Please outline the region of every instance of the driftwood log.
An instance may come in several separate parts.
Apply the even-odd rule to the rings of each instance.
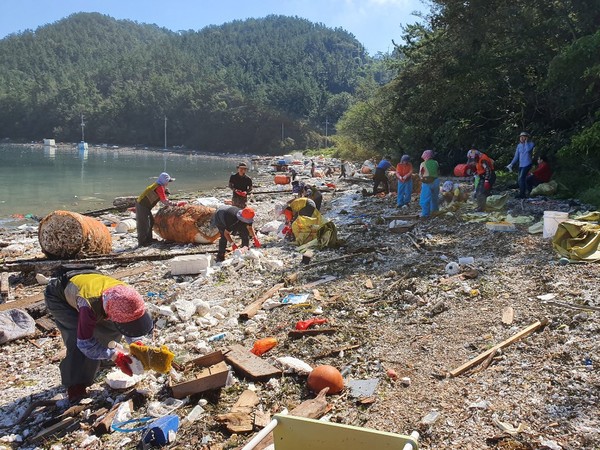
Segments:
[[[217,229],[211,225],[211,220],[214,215],[216,210],[214,208],[198,205],[187,205],[183,206],[165,206],[158,211],[154,218],[154,229],[163,239],[180,243],[187,243],[210,244],[216,241],[220,235]]]
[[[109,254],[112,250],[112,239],[108,228],[101,222],[93,218],[84,216],[74,212],[58,210],[51,213],[42,219],[39,226],[38,237],[42,250],[49,259],[72,258],[78,258],[83,256],[102,255]]]

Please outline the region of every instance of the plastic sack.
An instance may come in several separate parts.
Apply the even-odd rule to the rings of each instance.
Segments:
[[[35,320],[25,311],[18,309],[11,309],[6,311],[0,312],[0,345],[23,337],[29,336],[34,334],[36,330],[35,325]]]
[[[546,183],[542,183],[537,186],[533,188],[530,194],[532,196],[537,196],[539,195],[544,196],[548,196],[553,195],[557,192],[558,186],[557,182],[553,180]]]
[[[306,243],[316,238],[322,223],[322,217],[316,217],[298,216],[298,218],[293,222],[292,226],[292,230],[294,235],[296,239],[296,244],[301,245]]]

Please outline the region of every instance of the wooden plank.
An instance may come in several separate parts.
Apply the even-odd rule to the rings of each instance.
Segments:
[[[497,345],[486,351],[455,369],[450,371],[449,374],[454,377],[461,375],[462,373],[486,360],[491,354],[495,354],[500,349],[502,349],[525,337],[546,325],[548,323],[548,319],[544,318],[539,320]]]
[[[247,320],[255,316],[258,311],[267,300],[279,292],[279,290],[285,287],[285,283],[282,282],[275,285],[250,304],[238,315],[241,320]]]
[[[112,425],[113,420],[116,415],[120,405],[125,402],[119,402],[114,405],[104,416],[98,418],[92,427],[95,433],[100,434],[106,434],[112,432],[111,423]],[[129,403],[130,410],[133,411],[133,404],[132,400],[127,400]]]
[[[315,329],[299,330],[290,330],[288,333],[288,337],[298,339],[296,338],[301,338],[305,336],[313,336],[322,334],[329,335],[336,333],[338,329],[332,328],[313,328]]]
[[[35,321],[37,326],[43,331],[48,332],[53,330],[57,328],[57,327],[53,319],[52,319],[48,316],[43,316]]]
[[[252,414],[254,407],[259,403],[259,399],[255,392],[246,389],[231,409],[229,413],[223,414],[217,416],[217,421],[226,423],[226,428],[232,433],[247,433],[253,431],[254,425],[254,420]]]
[[[502,322],[503,324],[508,325],[512,324],[512,323],[514,319],[514,310],[513,308],[509,306],[504,309],[502,313]]]
[[[34,442],[38,442],[58,434],[64,433],[73,426],[79,427],[79,422],[73,417],[66,417],[59,422],[40,431],[32,440]]]
[[[229,348],[229,350],[225,355],[225,360],[238,371],[243,375],[253,380],[267,379],[272,377],[281,375],[281,371],[261,358],[251,353],[241,345],[235,344]]]

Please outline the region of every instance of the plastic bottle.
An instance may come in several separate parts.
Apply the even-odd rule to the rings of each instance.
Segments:
[[[251,353],[255,354],[255,355],[259,356],[265,353],[277,345],[278,341],[275,337],[264,338],[259,340],[255,342],[252,349],[251,348]]]
[[[184,425],[191,424],[196,420],[197,420],[200,415],[205,412],[204,407],[203,409],[201,405],[196,405],[188,414],[182,421],[183,426]]]
[[[208,342],[223,340],[224,340],[226,336],[226,332],[222,332],[212,336],[207,339]]]

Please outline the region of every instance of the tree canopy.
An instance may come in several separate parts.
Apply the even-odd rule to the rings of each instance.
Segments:
[[[563,182],[573,187],[597,183],[600,164],[600,112],[600,0],[460,0],[429,0],[431,10],[420,23],[404,27],[404,34],[388,63],[397,75],[386,86],[373,91],[372,95],[351,107],[338,124],[338,143],[353,142],[352,152],[361,151],[374,153],[395,152],[397,156],[407,152],[417,159],[425,148],[432,148],[448,173],[456,163],[465,161],[466,151],[472,147],[485,151],[502,167],[512,159],[519,131],[529,131],[533,136],[538,154],[547,154],[560,169]]]
[[[172,32],[156,26],[114,19],[98,13],[77,13],[53,24],[9,36],[0,41],[0,129],[5,130],[5,137],[33,140],[49,137],[69,141],[79,140],[80,117],[83,113],[87,122],[86,137],[89,141],[127,144],[162,145],[164,116],[168,117],[168,136],[171,143],[208,151],[277,152],[281,144],[283,127],[287,144],[300,149],[317,146],[326,122],[335,123],[351,103],[354,92],[361,79],[367,76],[370,60],[363,47],[352,35],[341,29],[332,29],[296,17],[272,16],[207,27],[199,31]]]

